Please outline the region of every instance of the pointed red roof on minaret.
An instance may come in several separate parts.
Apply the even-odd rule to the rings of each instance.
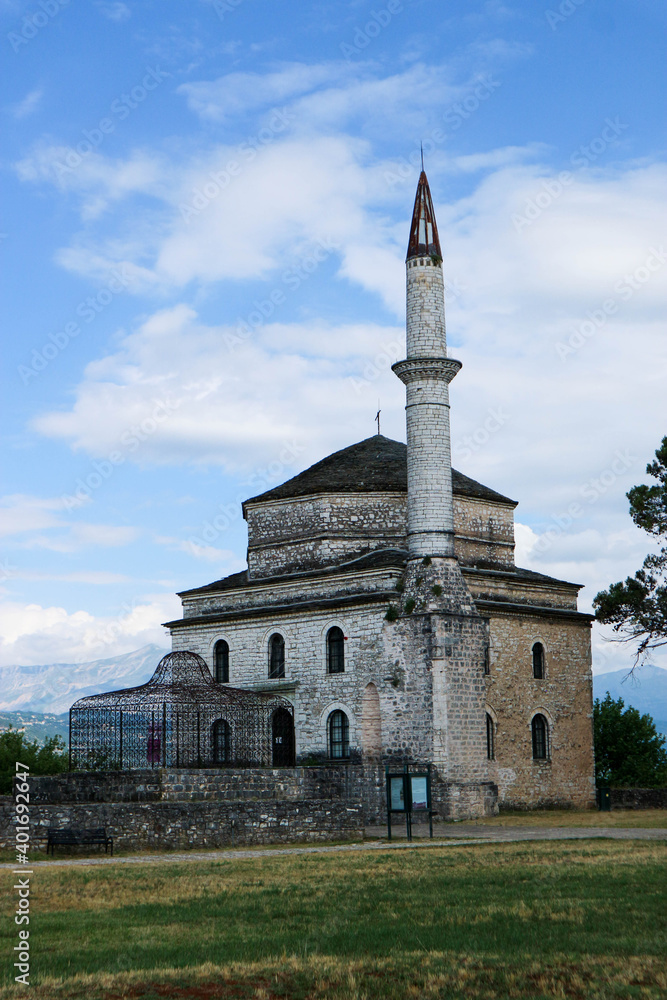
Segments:
[[[434,210],[426,173],[422,170],[419,178],[414,207],[407,255],[407,259],[422,256],[435,256],[442,258]]]

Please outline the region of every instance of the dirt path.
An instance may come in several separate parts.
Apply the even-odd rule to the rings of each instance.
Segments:
[[[93,866],[117,864],[149,864],[206,861],[230,861],[244,859],[357,851],[423,849],[466,845],[531,841],[608,838],[608,839],[667,840],[667,829],[635,828],[542,828],[510,827],[487,829],[462,824],[448,830],[446,840],[436,835],[433,839],[423,838],[421,828],[414,833],[420,838],[408,843],[397,829],[391,842],[377,839],[348,844],[247,849],[242,848],[157,854],[142,854],[113,857],[104,856],[84,858],[59,857],[33,861],[27,866],[30,870],[55,866]],[[365,832],[370,839],[386,836],[385,828],[373,827]],[[11,863],[1,863],[0,869],[15,869],[19,867]]]

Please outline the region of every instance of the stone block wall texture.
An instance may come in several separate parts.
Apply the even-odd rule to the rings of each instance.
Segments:
[[[611,788],[611,809],[667,809],[667,787],[659,788]]]
[[[479,562],[510,568],[514,568],[514,549],[515,545],[514,532],[513,507],[471,498],[463,498],[453,494],[454,515],[455,551],[461,565],[474,565]]]
[[[590,652],[590,628],[587,620],[491,612],[489,616],[490,638],[490,672],[487,678],[487,709],[494,721],[495,759],[490,762],[489,776],[498,786],[501,805],[518,807],[565,804],[589,808],[594,802],[594,770],[592,732],[592,682]],[[549,759],[533,761],[531,722],[537,712],[545,716],[549,727]],[[545,678],[534,679],[532,666],[532,645],[541,641],[545,652]]]
[[[47,827],[106,827],[119,849],[197,848],[298,841],[320,841],[363,837],[363,773],[360,767],[351,765],[318,768],[176,771],[151,772],[151,802],[132,796],[132,774],[138,774],[137,788],[146,788],[146,772],[114,772],[106,775],[74,774],[52,779],[31,778],[31,848],[45,848]],[[12,848],[14,831],[12,805],[0,804],[0,847]],[[97,796],[92,802],[81,799],[88,793]]]
[[[444,279],[441,265],[433,262],[430,258],[419,257],[408,261],[406,272],[406,313],[407,357],[446,357],[446,343],[444,293]]]
[[[248,571],[250,579],[330,566],[371,550],[405,546],[406,497],[404,493],[382,493],[332,494],[294,498],[247,506],[246,512],[248,527]]]
[[[407,493],[398,492],[371,494],[336,494],[297,498],[247,506],[249,579],[259,579],[291,572],[333,566],[357,555],[380,548],[407,548]],[[462,565],[473,565],[477,562],[512,567],[514,558],[514,534],[513,507],[453,493],[453,521],[455,553]]]

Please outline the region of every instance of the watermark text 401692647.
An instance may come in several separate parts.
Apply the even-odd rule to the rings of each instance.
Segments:
[[[28,853],[30,839],[29,784],[29,768],[17,760],[15,768],[14,806],[15,812],[15,843],[17,868],[12,872],[17,877],[13,887],[16,893],[16,905],[14,921],[17,926],[18,942],[14,945],[12,953],[14,957],[15,981],[27,986],[30,985],[30,949],[28,928],[30,921],[30,878],[33,873],[27,868],[18,867],[29,864]]]

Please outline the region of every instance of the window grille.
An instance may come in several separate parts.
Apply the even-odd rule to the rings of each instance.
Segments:
[[[285,677],[285,645],[283,636],[278,633],[274,633],[270,638],[269,643],[269,678],[273,679]]]
[[[327,638],[327,672],[331,674],[344,672],[345,666],[344,636],[342,631],[339,627],[335,626],[328,631]]]
[[[532,719],[532,739],[533,759],[538,760],[547,760],[549,755],[548,736],[548,724],[546,719],[543,715],[539,714]]]
[[[487,749],[487,756],[489,760],[495,759],[494,732],[494,724],[493,719],[487,712],[486,717],[486,727]]]
[[[347,716],[342,710],[336,710],[329,716],[329,731],[330,757],[334,759],[344,759],[349,757],[349,721]]]
[[[536,642],[532,648],[533,670],[533,677],[536,679],[544,679],[544,647],[540,642]]]
[[[214,763],[218,764],[228,764],[231,757],[231,736],[229,723],[224,719],[219,719],[214,722],[212,734],[213,740]]]
[[[218,683],[229,683],[229,648],[228,643],[224,640],[219,640],[215,645],[214,649],[215,671],[215,678]]]

